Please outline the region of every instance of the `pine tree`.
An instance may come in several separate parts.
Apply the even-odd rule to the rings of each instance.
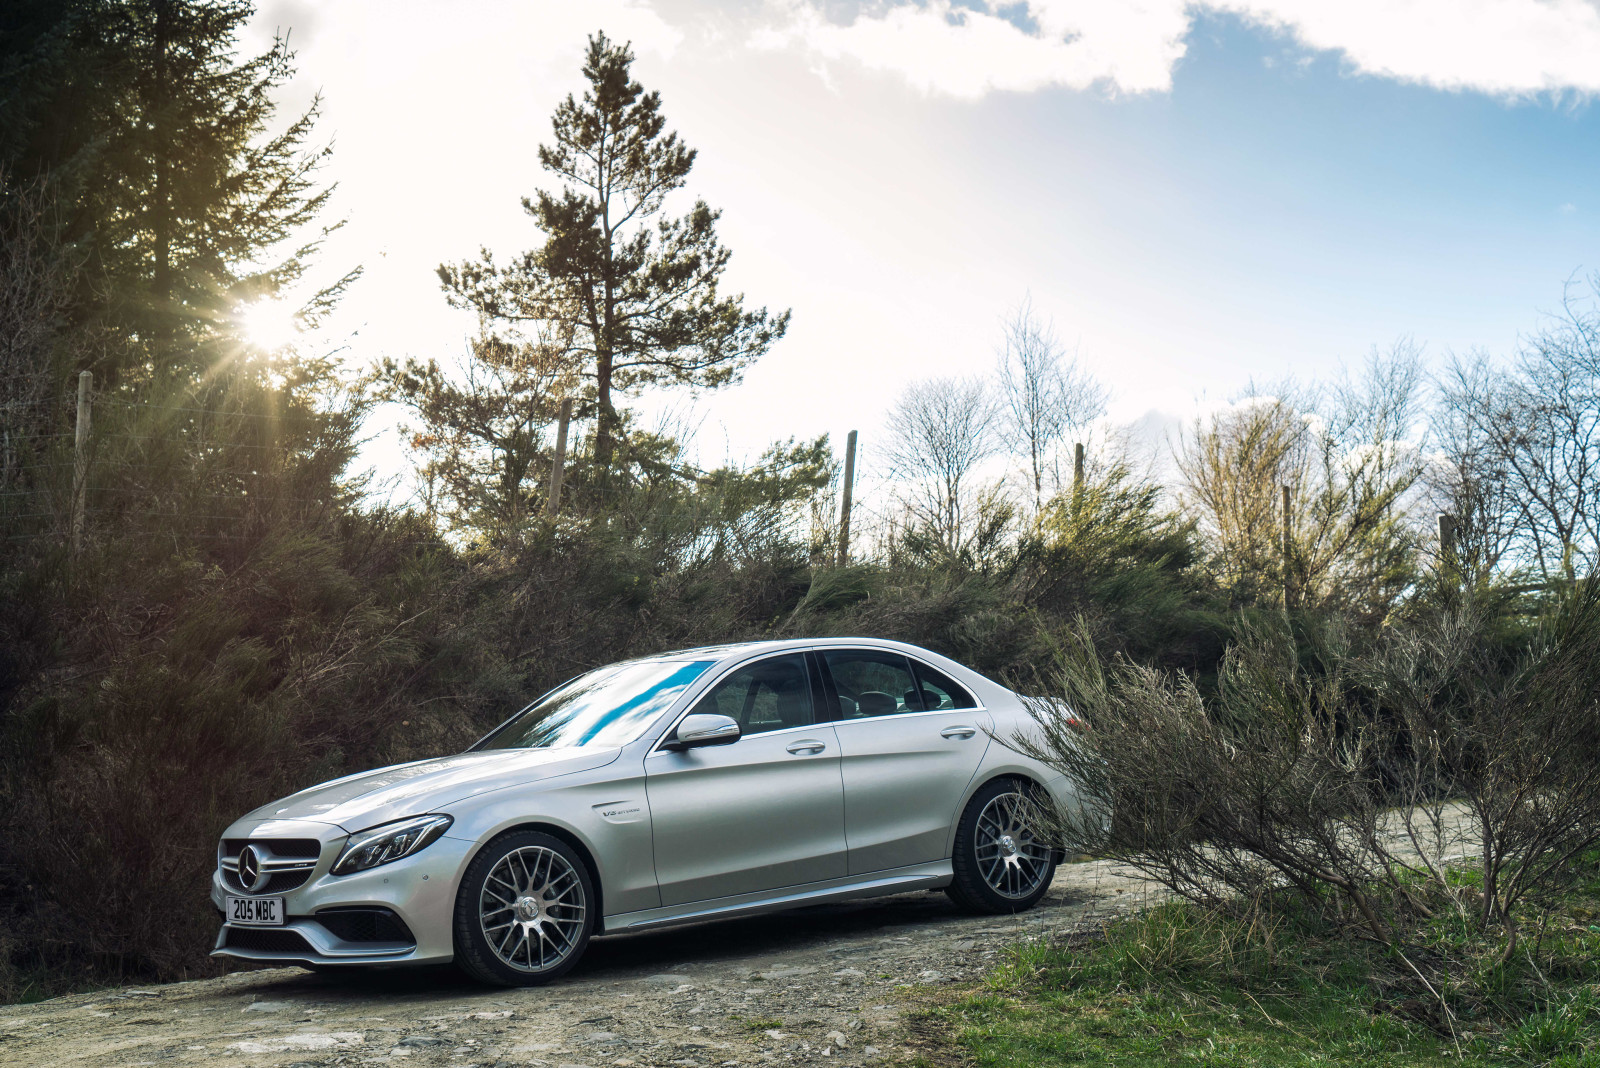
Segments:
[[[560,336],[587,380],[596,425],[594,459],[602,471],[610,467],[621,426],[615,398],[661,382],[707,388],[727,384],[785,333],[790,315],[745,310],[742,295],[720,296],[719,283],[730,254],[715,234],[719,214],[700,199],[681,217],[663,215],[668,195],[684,186],[696,154],[665,128],[660,97],[631,79],[632,50],[613,43],[602,33],[590,38],[583,74],[590,83],[580,102],[569,95],[553,113],[554,144],[540,146],[540,164],[563,184],[558,195],[542,190],[522,204],[546,238],[543,245],[510,264],[499,267],[486,250],[478,261],[441,266],[439,273],[451,303],[497,321],[538,327],[545,336]]]
[[[380,397],[406,405],[420,421],[408,430],[410,448],[423,460],[419,476],[427,487],[428,511],[441,514],[456,531],[486,534],[493,543],[509,540],[544,501],[532,497],[527,485],[546,480],[549,441],[548,427],[558,419],[560,397],[573,388],[570,364],[558,347],[514,342],[487,334],[473,340],[470,353],[458,367],[442,367],[437,360],[386,360],[375,376]]]
[[[385,657],[408,618],[377,604],[396,546],[380,518],[361,513],[345,470],[357,446],[362,399],[341,392],[330,362],[301,346],[269,354],[240,336],[239,304],[277,295],[304,272],[323,232],[315,220],[330,196],[315,174],[325,150],[310,146],[316,109],[281,120],[274,98],[291,71],[286,41],[241,59],[237,38],[251,8],[238,0],[5,0],[0,22],[0,330],[22,311],[60,328],[7,342],[0,373],[29,375],[48,363],[44,392],[4,392],[0,402],[31,421],[28,449],[0,449],[0,466],[14,458],[0,512],[0,811],[44,829],[28,837],[0,834],[0,868],[45,891],[20,901],[1,885],[17,959],[39,959],[58,946],[60,967],[167,975],[190,968],[199,915],[168,885],[194,884],[206,862],[194,856],[149,865],[165,845],[214,836],[218,812],[243,811],[298,753],[337,763],[349,742],[335,733],[372,695],[365,683],[337,697],[318,691]],[[69,374],[82,366],[95,370],[94,425],[83,454],[84,537],[65,539],[78,497]],[[121,921],[99,922],[72,887],[83,871],[101,872]],[[72,729],[60,733],[24,711],[33,707]],[[82,282],[56,302],[54,279]],[[0,990],[7,984],[7,946],[0,946]]]
[[[10,184],[4,195],[45,177],[61,207],[60,240],[79,247],[87,266],[75,318],[111,327],[129,343],[116,361],[100,361],[102,377],[138,369],[142,378],[176,371],[193,381],[224,355],[215,345],[236,335],[235,314],[239,304],[275,295],[300,279],[326,231],[313,227],[334,189],[318,185],[316,171],[329,149],[311,144],[319,103],[273,132],[277,92],[294,71],[288,41],[280,37],[264,54],[237,59],[237,33],[254,11],[247,0],[13,0],[0,23],[0,164]],[[353,278],[352,274],[310,300],[302,313],[315,318]]]
[[[42,189],[54,207],[56,246],[70,250],[78,285],[51,350],[37,349],[58,382],[82,367],[94,370],[98,396],[89,485],[91,529],[108,538],[169,531],[177,542],[196,537],[207,550],[248,547],[245,532],[298,521],[298,505],[341,497],[341,469],[353,453],[361,403],[338,397],[333,365],[304,351],[264,353],[247,338],[239,312],[250,302],[275,298],[302,278],[328,229],[317,222],[333,192],[316,174],[329,149],[312,145],[318,105],[281,122],[275,97],[294,71],[286,38],[256,56],[240,56],[237,36],[253,10],[247,0],[16,0],[0,13],[0,196],[9,204]],[[301,319],[316,320],[354,276],[354,272],[302,304]]]

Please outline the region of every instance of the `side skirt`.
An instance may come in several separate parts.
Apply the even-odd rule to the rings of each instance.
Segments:
[[[608,934],[643,931],[675,925],[722,919],[857,898],[868,898],[945,887],[953,878],[951,860],[947,860],[783,888],[777,890],[681,904],[604,917],[602,932]]]

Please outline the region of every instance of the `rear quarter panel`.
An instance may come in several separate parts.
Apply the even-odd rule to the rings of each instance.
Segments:
[[[981,697],[988,702],[993,719],[992,740],[964,795],[950,826],[948,849],[953,853],[957,826],[968,802],[981,788],[998,778],[1012,777],[1023,778],[1044,787],[1059,812],[1076,812],[1085,804],[1073,781],[1047,765],[1019,751],[1016,747],[1018,736],[1030,736],[1037,728],[1021,700],[1011,691],[985,680],[987,687]]]

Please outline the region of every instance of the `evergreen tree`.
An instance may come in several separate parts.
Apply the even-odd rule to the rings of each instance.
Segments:
[[[195,933],[210,920],[178,886],[198,885],[226,816],[305,781],[294,765],[309,756],[335,771],[360,736],[342,732],[351,710],[382,707],[349,671],[409,655],[394,600],[381,597],[405,545],[382,518],[360,513],[346,468],[356,448],[363,401],[341,390],[330,361],[305,352],[264,353],[241,336],[238,305],[276,295],[305,271],[321,236],[315,220],[330,196],[314,172],[326,150],[309,146],[316,110],[278,122],[274,97],[291,72],[286,42],[241,60],[236,37],[252,9],[238,0],[7,0],[0,14],[0,330],[32,324],[0,343],[0,479],[0,872],[0,927],[19,938],[0,937],[0,997],[17,986],[10,965],[173,975],[194,967]],[[96,370],[93,421],[81,469],[73,449],[69,367]],[[84,537],[70,539],[78,470],[83,470]],[[89,872],[107,888],[93,910],[80,886]],[[335,293],[325,292],[305,309],[314,316]],[[107,924],[95,909],[134,919]]]
[[[45,177],[61,207],[59,239],[78,248],[87,267],[75,319],[112,328],[124,343],[98,363],[104,377],[138,368],[144,378],[175,372],[192,383],[209,367],[233,353],[214,344],[236,338],[235,314],[239,304],[272,296],[301,278],[325,231],[311,228],[334,190],[318,186],[315,171],[329,149],[310,144],[319,104],[273,132],[277,91],[291,75],[293,55],[283,37],[257,57],[236,58],[237,33],[254,11],[250,0],[14,0],[0,17],[0,163],[9,184],[6,195]],[[315,318],[353,278],[353,273],[310,300],[301,314]]]
[[[525,487],[548,476],[548,427],[558,419],[561,397],[573,389],[571,367],[559,347],[510,341],[489,334],[473,340],[469,354],[457,368],[442,367],[436,360],[386,361],[376,375],[380,397],[407,405],[420,422],[408,429],[410,449],[423,461],[419,473],[430,514],[440,515],[457,531],[487,534],[492,541],[505,542],[542,503]]]
[[[659,93],[648,92],[629,76],[634,56],[628,45],[615,45],[602,33],[591,38],[583,72],[590,85],[580,102],[569,95],[553,115],[554,144],[540,147],[540,164],[563,183],[559,195],[542,190],[522,203],[547,240],[511,264],[499,267],[486,250],[479,260],[438,269],[450,302],[504,323],[537,326],[548,336],[559,336],[591,385],[596,430],[593,460],[603,470],[610,468],[621,425],[614,398],[660,382],[712,388],[731,381],[786,331],[789,312],[745,311],[742,295],[721,297],[718,285],[730,255],[714,231],[720,213],[698,200],[683,217],[662,215],[668,195],[684,186],[696,154],[665,129]]]
[[[301,352],[262,352],[247,338],[239,312],[252,301],[270,300],[301,279],[327,230],[316,222],[333,191],[316,174],[329,149],[311,144],[318,105],[279,123],[275,98],[294,70],[286,38],[256,56],[239,56],[238,35],[254,9],[246,0],[18,0],[0,13],[0,195],[8,206],[43,191],[53,208],[55,246],[70,251],[77,291],[61,310],[55,344],[30,351],[55,365],[45,381],[60,381],[79,368],[93,368],[97,395],[89,483],[90,534],[107,540],[173,534],[169,549],[196,538],[203,552],[249,551],[250,539],[275,526],[293,523],[299,505],[345,497],[340,471],[353,452],[361,404],[339,396],[332,364]],[[354,272],[304,302],[300,318],[315,321],[354,277]],[[70,419],[70,410],[56,405],[57,420]]]

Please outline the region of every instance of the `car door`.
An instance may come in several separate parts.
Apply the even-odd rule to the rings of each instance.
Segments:
[[[728,715],[740,722],[741,738],[735,743],[676,752],[658,749],[646,757],[646,789],[651,811],[657,879],[664,906],[765,891],[846,875],[843,792],[837,736],[830,725],[818,722],[812,679],[804,653],[787,653],[736,666],[688,711]]]
[[[955,811],[988,746],[990,719],[964,687],[927,665],[891,651],[843,648],[819,650],[841,753],[849,875],[855,875],[945,859]]]

